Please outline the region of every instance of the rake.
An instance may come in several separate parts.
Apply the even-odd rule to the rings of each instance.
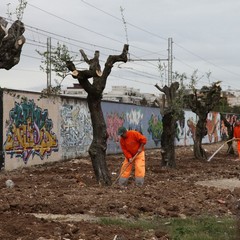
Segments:
[[[130,164],[134,163],[134,161],[137,156],[140,152],[137,152],[132,159],[133,160],[126,165],[126,166],[120,173],[116,179],[113,183],[113,185],[116,184],[116,183],[119,179],[121,176],[126,170],[130,165]]]
[[[222,149],[225,145],[226,144],[229,142],[233,141],[234,140],[240,140],[240,138],[233,138],[229,140],[228,140],[221,145],[209,158],[207,161],[210,162],[213,157]]]

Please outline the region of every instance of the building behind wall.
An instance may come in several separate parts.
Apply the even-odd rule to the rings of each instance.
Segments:
[[[125,86],[112,86],[112,90],[109,92],[103,94],[103,100],[111,101],[115,102],[128,103],[137,105],[141,105],[156,106],[156,99],[160,98],[160,96],[156,96],[155,94],[147,93],[141,93],[139,89],[134,88]],[[73,87],[69,87],[65,90],[62,91],[62,94],[67,95],[76,96],[76,95],[80,97],[85,98],[87,97],[87,94],[80,84],[74,84],[74,86]]]

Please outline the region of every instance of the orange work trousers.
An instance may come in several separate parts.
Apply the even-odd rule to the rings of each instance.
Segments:
[[[135,166],[135,177],[138,178],[144,178],[145,174],[145,153],[146,152],[142,151],[136,157],[133,163],[129,164],[128,159],[125,158],[125,159],[122,165],[121,170],[121,178],[125,178],[125,179],[129,178],[130,175],[134,164]]]
[[[240,141],[237,141],[237,149],[239,157],[240,157]]]

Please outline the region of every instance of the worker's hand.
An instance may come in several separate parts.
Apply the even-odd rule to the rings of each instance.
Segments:
[[[142,152],[142,148],[141,146],[138,150],[137,154],[141,153]]]
[[[141,151],[142,152],[144,144],[141,144],[137,152],[138,155]]]

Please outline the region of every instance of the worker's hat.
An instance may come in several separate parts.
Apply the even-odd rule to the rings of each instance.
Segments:
[[[127,130],[125,127],[121,126],[122,127],[119,127],[118,131],[118,135],[120,135],[120,136],[124,134]]]

